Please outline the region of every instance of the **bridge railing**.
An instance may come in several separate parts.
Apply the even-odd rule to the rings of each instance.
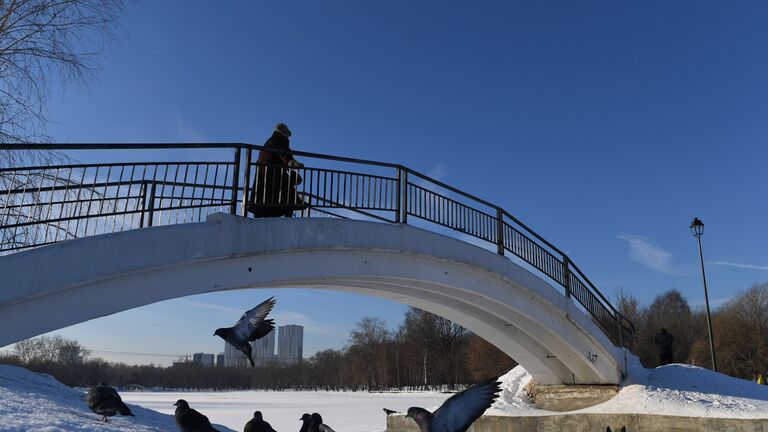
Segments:
[[[46,150],[57,152],[87,152],[94,163],[70,163],[71,157],[48,165],[16,163],[12,166],[0,166],[0,254],[95,235],[153,226],[204,221],[209,213],[227,212],[248,217],[250,209],[265,214],[291,213],[296,217],[338,217],[417,225],[493,249],[499,254],[514,257],[529,268],[538,271],[563,288],[565,296],[575,299],[617,346],[631,347],[635,332],[632,323],[620,314],[566,254],[502,208],[402,165],[294,151],[306,166],[291,169],[257,164],[254,157],[263,146],[236,144],[80,144],[58,145],[0,145],[1,152],[17,152],[23,156],[0,159],[22,161],[24,152]],[[135,157],[137,150],[162,150],[166,158],[178,158],[177,151],[203,150],[215,153],[216,158],[183,162],[168,160],[105,162],[120,153],[122,158]]]

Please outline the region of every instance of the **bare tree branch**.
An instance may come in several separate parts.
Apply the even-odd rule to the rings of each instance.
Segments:
[[[113,38],[118,18],[123,9],[122,0],[0,0],[0,143],[50,142],[44,130],[48,120],[46,106],[53,77],[80,84],[87,84],[97,68],[96,57]],[[0,154],[0,167],[14,161]]]

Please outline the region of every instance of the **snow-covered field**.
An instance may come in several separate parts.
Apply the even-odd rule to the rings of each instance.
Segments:
[[[431,393],[392,393],[287,391],[283,392],[247,391],[236,391],[232,392],[200,392],[190,393],[168,392],[138,392],[122,393],[125,403],[140,405],[164,413],[173,413],[173,403],[180,398],[187,400],[191,406],[208,416],[209,420],[240,431],[256,409],[262,411],[265,420],[270,423],[275,430],[282,432],[300,431],[301,423],[299,419],[303,413],[317,412],[322,415],[324,422],[338,432],[356,432],[381,431],[386,428],[386,418],[382,408],[404,411],[411,406],[420,406],[428,408],[440,405],[451,394]]]
[[[123,397],[137,417],[113,417],[108,424],[100,423],[84,404],[82,391],[66,387],[47,375],[33,373],[17,367],[0,365],[0,431],[61,432],[67,431],[132,432],[177,431],[172,415],[174,402],[180,398],[186,399],[191,406],[208,416],[221,432],[240,431],[255,410],[260,410],[275,429],[284,432],[300,429],[299,417],[305,412],[320,412],[326,423],[339,432],[379,431],[385,429],[385,416],[382,407],[404,412],[409,406],[420,406],[430,409],[440,405],[450,395],[438,393],[259,392],[251,391],[227,392],[123,392]],[[703,417],[768,419],[768,387],[716,373],[693,366],[676,364],[648,370],[633,366],[631,380],[623,385],[618,395],[607,402],[575,412],[611,413],[643,413]],[[501,396],[485,414],[523,416],[558,414],[533,408],[523,389],[531,378],[523,368],[517,367],[502,377],[503,389]]]

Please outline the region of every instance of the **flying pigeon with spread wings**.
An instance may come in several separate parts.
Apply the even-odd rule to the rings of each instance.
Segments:
[[[447,400],[433,413],[419,407],[409,407],[406,417],[411,417],[418,425],[421,432],[465,432],[473,422],[483,414],[492,404],[501,390],[500,384],[495,377],[477,384],[472,387],[453,396]]]
[[[252,367],[255,366],[252,357],[252,350],[250,342],[262,338],[274,330],[274,321],[271,319],[265,319],[276,303],[274,296],[270,298],[261,303],[254,308],[245,312],[233,327],[221,328],[217,329],[214,333],[215,336],[219,336],[231,345],[246,355]]]

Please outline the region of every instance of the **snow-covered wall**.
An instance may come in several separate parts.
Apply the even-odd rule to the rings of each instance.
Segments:
[[[551,285],[508,259],[462,241],[409,226],[334,219],[247,219],[218,213],[209,217],[207,222],[148,228],[69,241],[0,257],[0,346],[81,322],[168,299],[214,291],[266,287],[308,287],[362,293],[412,305],[453,320],[481,336],[517,360],[541,384],[618,384],[624,362],[624,351],[615,347],[587,316]]]

